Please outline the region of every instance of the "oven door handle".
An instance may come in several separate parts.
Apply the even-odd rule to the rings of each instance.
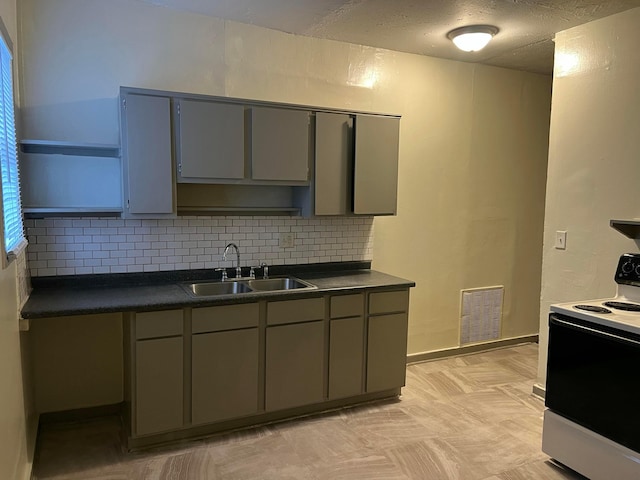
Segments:
[[[560,326],[574,329],[582,331],[597,336],[614,340],[620,342],[633,345],[633,346],[640,347],[640,341],[629,338],[622,336],[588,327],[570,322],[554,317],[550,318],[550,323]]]

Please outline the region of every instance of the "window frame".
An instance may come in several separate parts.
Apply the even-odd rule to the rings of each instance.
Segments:
[[[0,180],[0,213],[2,213],[0,220],[0,254],[1,259],[0,266],[4,269],[27,247],[27,240],[24,228],[24,219],[21,204],[21,200],[19,176],[19,164],[17,138],[16,99],[16,79],[14,47],[5,25],[0,16],[0,40],[3,44],[1,48],[5,48],[10,56],[9,63],[11,71],[11,91],[12,93],[11,104],[13,116],[13,123],[15,140],[15,144],[10,146],[5,142],[0,142],[0,148],[11,147],[15,153],[17,190],[18,196],[18,212],[20,225],[22,232],[22,236],[17,243],[11,250],[7,251],[5,234],[4,209],[4,197],[2,187],[2,183]],[[4,93],[0,87],[0,94]]]

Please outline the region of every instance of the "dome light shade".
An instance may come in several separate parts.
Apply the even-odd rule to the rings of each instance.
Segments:
[[[455,29],[449,32],[447,35],[459,49],[468,52],[473,52],[478,51],[485,47],[490,41],[494,35],[498,33],[498,28],[490,25],[472,25]]]

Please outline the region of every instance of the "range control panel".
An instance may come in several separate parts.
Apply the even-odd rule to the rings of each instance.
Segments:
[[[615,279],[616,283],[640,287],[640,254],[626,253],[621,256],[616,270]]]

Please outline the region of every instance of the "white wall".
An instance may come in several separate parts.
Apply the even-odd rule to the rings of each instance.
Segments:
[[[638,244],[609,227],[610,219],[640,218],[640,162],[639,158],[640,146],[640,90],[637,85],[640,74],[640,57],[638,53],[640,42],[640,9],[635,9],[557,33],[555,44],[556,65],[554,75],[545,219],[540,324],[541,341],[540,346],[539,382],[544,385],[546,369],[547,326],[549,307],[552,303],[607,297],[615,294],[614,274],[619,254],[638,251]],[[567,230],[567,250],[556,250],[553,245],[556,230]]]
[[[0,391],[0,452],[0,479],[26,479],[30,476],[35,440],[35,422],[30,404],[30,385],[27,373],[27,362],[23,362],[29,338],[19,332],[18,313],[19,303],[17,286],[18,272],[18,262],[13,261],[4,271],[0,266],[0,383],[2,387]],[[7,30],[14,49],[14,56],[18,48],[17,6],[15,0],[1,0],[0,5],[0,16]],[[14,62],[15,78],[19,79],[18,70],[18,62]]]
[[[458,346],[460,289],[497,285],[506,286],[502,338],[535,334],[538,328],[541,251],[550,97],[550,77],[293,35],[127,0],[56,0],[24,0],[24,125],[27,138],[104,143],[119,143],[117,97],[120,85],[397,114],[401,115],[398,216],[374,219],[373,261],[376,269],[417,281],[411,296],[409,350],[412,354]]]

